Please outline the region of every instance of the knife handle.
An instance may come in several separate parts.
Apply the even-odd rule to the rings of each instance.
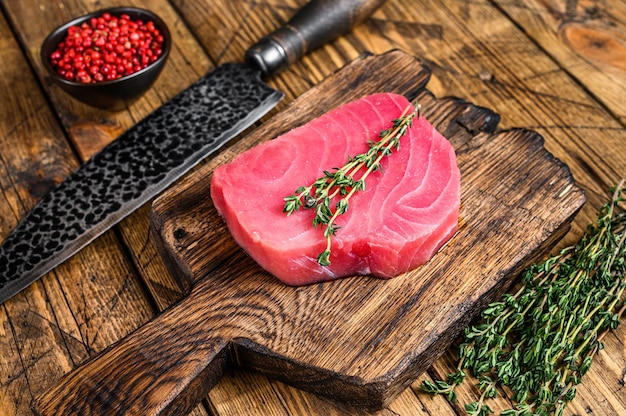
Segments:
[[[246,57],[246,61],[258,66],[266,76],[278,72],[299,59],[308,52],[330,41],[348,31],[357,24],[366,18],[384,2],[384,0],[312,0],[296,13],[286,24],[262,39],[248,50]]]

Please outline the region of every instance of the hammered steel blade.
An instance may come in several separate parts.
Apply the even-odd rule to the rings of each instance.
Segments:
[[[183,174],[260,118],[282,98],[282,94],[262,83],[260,71],[242,64],[226,64],[209,73],[130,129],[75,171],[49,194],[25,217],[5,240],[0,248],[0,304],[58,265],[171,184]]]
[[[194,166],[264,115],[282,98],[282,94],[263,83],[261,75],[271,75],[284,68],[308,52],[347,31],[372,13],[385,0],[311,0],[286,23],[250,47],[246,53],[246,64],[225,64],[205,76],[130,129],[82,166],[48,194],[20,223],[0,247],[0,304],[58,265],[157,194]]]

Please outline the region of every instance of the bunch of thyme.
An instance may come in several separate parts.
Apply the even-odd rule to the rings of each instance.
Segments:
[[[348,156],[348,161],[343,167],[323,172],[324,176],[317,179],[310,185],[298,187],[294,193],[284,198],[283,212],[289,215],[301,209],[314,209],[313,228],[319,225],[324,228],[323,234],[327,241],[326,249],[318,255],[317,262],[324,267],[330,265],[331,239],[340,228],[335,222],[337,218],[347,212],[349,199],[357,192],[365,190],[365,180],[371,173],[381,169],[381,159],[400,149],[400,139],[412,125],[412,120],[419,115],[420,107],[416,105],[413,112],[408,113],[411,106],[407,107],[399,117],[393,120],[390,128],[379,132],[379,141],[368,141],[369,148],[367,152],[353,157]],[[332,200],[337,199],[333,207]]]
[[[455,372],[448,375],[446,380],[425,381],[419,386],[423,391],[433,394],[443,394],[451,401],[456,402],[455,387],[465,381],[467,369],[477,378],[481,396],[477,401],[464,405],[468,415],[485,416],[493,412],[485,400],[498,396],[498,387],[505,386],[512,392],[513,408],[503,411],[502,416],[562,415],[568,402],[575,397],[576,387],[590,367],[594,356],[603,348],[602,338],[609,330],[617,327],[622,313],[625,309],[624,292],[626,285],[626,214],[623,203],[626,199],[626,188],[623,181],[614,188],[611,201],[604,205],[595,224],[590,224],[579,242],[542,262],[529,267],[522,275],[522,286],[517,292],[505,295],[482,311],[480,323],[466,329],[464,340],[459,346],[459,361]]]

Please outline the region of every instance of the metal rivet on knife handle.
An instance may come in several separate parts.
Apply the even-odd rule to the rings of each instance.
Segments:
[[[246,56],[246,61],[256,63],[266,75],[278,72],[299,59],[308,52],[330,41],[349,30],[367,17],[382,4],[385,0],[350,0],[346,1],[326,0],[316,0],[307,4],[285,25],[262,39],[250,48]]]

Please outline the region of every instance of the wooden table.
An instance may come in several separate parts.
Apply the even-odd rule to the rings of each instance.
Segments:
[[[0,191],[0,239],[4,238],[39,198],[102,147],[216,65],[241,59],[247,46],[288,19],[305,0],[274,0],[261,2],[241,0],[134,0],[16,1],[2,0],[0,23]],[[381,54],[397,47],[426,61],[434,73],[428,87],[437,97],[456,96],[501,114],[500,128],[525,127],[539,132],[545,139],[545,147],[570,167],[575,179],[586,191],[588,201],[557,248],[574,243],[606,199],[609,187],[626,175],[626,116],[622,100],[626,97],[626,4],[620,0],[594,1],[459,1],[391,0],[350,34],[311,54],[269,82],[287,95],[271,116],[330,74],[365,53]],[[31,415],[30,400],[71,370],[138,327],[183,296],[157,254],[149,232],[149,203],[22,293],[0,305],[0,415]],[[47,32],[73,17],[102,7],[129,4],[154,10],[166,21],[175,38],[171,57],[155,86],[127,110],[113,113],[90,108],[69,98],[45,75],[38,51]],[[193,412],[197,415],[364,414],[358,411],[241,369],[228,373]],[[605,348],[597,358],[565,414],[626,415],[626,327],[622,326],[605,337]],[[417,391],[423,378],[442,378],[453,368],[455,352],[452,348],[379,415],[460,415],[464,412],[441,397],[432,398]],[[459,391],[461,402],[471,401],[477,392],[470,384]],[[497,413],[511,404],[500,398],[493,407]]]

